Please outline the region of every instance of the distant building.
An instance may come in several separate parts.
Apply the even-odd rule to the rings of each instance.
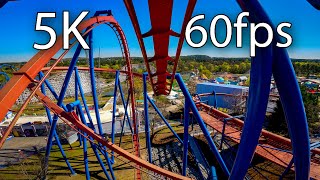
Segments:
[[[217,107],[223,108],[232,109],[236,106],[240,105],[241,106],[245,106],[246,96],[248,93],[249,87],[234,85],[221,84],[209,83],[199,83],[196,88],[196,92],[199,94],[206,93],[211,93],[215,90],[215,93],[225,93],[228,95],[234,95],[232,96],[219,95],[216,97],[217,103]],[[207,101],[209,105],[213,106],[215,101],[214,96],[209,96],[211,97],[205,97],[201,98],[202,100]]]

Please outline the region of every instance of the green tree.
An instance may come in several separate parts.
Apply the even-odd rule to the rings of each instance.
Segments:
[[[212,77],[212,73],[208,70],[206,69],[201,72],[208,78],[211,79]]]
[[[231,68],[230,72],[231,70],[231,73],[235,73],[236,74],[240,73],[240,66],[238,64],[234,64]]]
[[[319,117],[320,108],[319,103],[319,96],[318,94],[314,94],[308,93],[306,87],[303,85],[300,87],[303,99],[304,104],[307,117],[309,125],[313,124],[311,123],[315,123],[319,122],[320,118]]]
[[[230,72],[230,67],[231,69],[230,65],[226,62],[224,62],[221,66],[221,71],[224,72]]]
[[[246,86],[250,86],[250,75],[246,81],[245,81],[244,85]]]
[[[288,136],[288,130],[286,122],[284,113],[281,102],[282,101],[278,100],[277,99],[276,106],[274,109],[274,113],[273,111],[272,115],[267,117],[266,125],[266,129],[273,132],[286,136]]]

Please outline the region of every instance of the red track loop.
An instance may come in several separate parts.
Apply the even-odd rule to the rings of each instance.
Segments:
[[[30,83],[37,83],[36,87],[30,96],[31,96],[37,92],[43,80],[37,81],[34,80],[40,71],[47,71],[44,78],[54,69],[68,69],[65,67],[55,67],[69,50],[67,50],[61,55],[59,59],[53,59],[53,57],[62,47],[62,36],[59,36],[54,46],[48,50],[44,50],[40,51],[34,56],[18,71],[14,75],[6,85],[0,90],[0,123],[8,111],[13,105],[23,91],[27,88]],[[134,93],[131,93],[131,102],[134,136],[135,156],[117,146],[106,141],[86,127],[73,119],[75,118],[69,117],[65,118],[69,120],[81,129],[89,134],[95,139],[126,158],[137,164],[137,177],[139,180],[140,174],[139,166],[140,165],[150,170],[174,179],[185,179],[185,177],[160,168],[145,161],[139,158],[139,142],[136,128],[135,103]],[[78,27],[79,32],[86,30],[82,35],[85,35],[98,25],[105,24],[109,24],[117,34],[126,60],[128,79],[130,85],[130,89],[134,90],[133,80],[133,76],[128,48],[125,36],[117,22],[112,16],[98,16],[89,19],[81,23]],[[0,147],[2,146],[8,134],[11,130],[31,98],[30,97],[25,103],[16,115],[16,116],[9,126],[4,135],[0,141]],[[47,99],[46,101],[43,101],[47,107],[49,105],[51,110],[58,110],[57,105]],[[49,68],[43,68],[50,60],[55,60],[54,65]],[[97,71],[108,71],[113,72],[116,70],[108,70],[100,68],[96,68]],[[85,68],[78,68],[81,70],[88,70]],[[75,36],[70,35],[70,40]],[[60,112],[64,115],[67,113],[65,112]]]
[[[111,150],[115,151],[116,153],[137,164],[147,169],[172,179],[190,179],[190,178],[182,176],[161,168],[133,155],[127,151],[113,144],[94,132],[94,131],[83,124],[81,122],[79,118],[75,114],[66,112],[60,107],[54,103],[51,99],[44,95],[38,90],[37,89],[36,95],[38,99],[42,101],[44,105],[50,109],[50,110],[61,118],[63,118],[67,120],[73,124],[78,128],[97,141]]]
[[[62,47],[62,36],[59,36],[54,46],[48,50],[44,50],[40,51],[34,56],[18,71],[14,75],[6,85],[1,89],[0,94],[0,122],[4,118],[7,112],[13,105],[20,95],[27,87],[33,80],[38,74],[41,70]],[[81,23],[78,27],[79,32],[81,32],[87,28],[92,26],[96,24],[98,25],[108,23],[117,24],[117,21],[111,16],[98,16],[100,17],[95,17],[87,20]],[[70,39],[74,38],[70,35]]]

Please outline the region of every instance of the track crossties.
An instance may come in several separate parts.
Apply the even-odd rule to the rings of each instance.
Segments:
[[[191,17],[194,8],[197,0],[189,0],[189,2],[185,14],[181,29],[181,32],[178,33],[171,29],[172,14],[173,6],[173,0],[160,1],[156,0],[148,0],[151,25],[150,30],[144,33],[141,32],[137,16],[133,5],[132,0],[124,0],[127,9],[135,30],[146,66],[150,79],[153,90],[156,95],[168,95],[171,90],[173,81],[181,51],[184,39],[185,29],[187,23]],[[147,55],[146,49],[144,43],[144,38],[148,37],[152,37],[153,40],[154,54],[151,58]],[[174,57],[169,55],[169,47],[170,37],[176,37],[179,39],[177,49]],[[156,68],[155,72],[150,71],[154,67]]]

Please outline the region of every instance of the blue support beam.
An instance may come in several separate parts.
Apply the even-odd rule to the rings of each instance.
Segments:
[[[133,133],[133,131],[131,125],[130,119],[128,111],[129,104],[127,103],[129,103],[130,91],[128,91],[128,93],[127,102],[125,99],[124,94],[120,80],[120,78],[118,78],[118,86],[121,99],[122,102],[124,106],[124,112],[125,110],[124,118],[125,116],[128,121],[128,123],[130,126],[131,133]],[[125,118],[124,119],[125,121]]]
[[[76,80],[76,89],[79,89],[81,98],[82,100],[82,102],[84,106],[87,116],[88,119],[90,124],[89,124],[88,128],[89,127],[96,132],[95,128],[94,127],[92,118],[90,114],[90,111],[88,107],[84,93],[84,91],[82,87],[80,78],[79,74],[78,69],[79,68],[75,67],[75,71],[74,69]]]
[[[213,141],[209,132],[206,127],[205,123],[204,123],[190,94],[187,89],[186,85],[185,85],[181,76],[178,72],[175,76],[175,78],[179,85],[185,97],[185,103],[188,103],[192,111],[194,116],[198,123],[205,137],[208,142],[210,148],[218,162],[222,170],[227,177],[231,176],[230,175],[230,173],[226,165]]]
[[[76,72],[77,67],[76,66],[74,70],[75,76],[74,75],[75,81],[75,86],[74,84],[75,92],[75,101],[77,101],[79,97],[78,98],[79,94],[77,85],[79,82],[77,81],[79,81],[77,77]],[[82,137],[78,132],[78,139],[80,148],[82,145],[82,140],[83,142]]]
[[[91,88],[93,100],[95,114],[97,123],[98,129],[100,135],[103,136],[104,134],[102,126],[101,121],[99,110],[99,108],[98,95],[96,90],[95,71],[93,51],[93,32],[91,31],[88,36],[89,46],[90,47],[89,52],[89,70],[90,74]],[[111,161],[113,162],[114,156]],[[103,149],[106,149],[104,146]]]
[[[251,62],[250,83],[250,88],[248,100],[248,104],[245,122],[242,131],[241,140],[239,146],[238,152],[233,166],[231,175],[230,179],[235,179],[244,178],[249,167],[255,151],[261,132],[265,115],[270,91],[270,87],[272,71],[272,48],[273,47],[269,46],[265,48],[256,48],[256,56],[252,58]],[[267,33],[261,30],[257,30],[256,35],[257,41],[262,42],[267,38]]]
[[[88,126],[85,116],[83,112],[83,109],[79,100],[76,101],[67,105],[68,109],[70,112],[74,110],[74,108],[78,108],[76,109],[79,115],[81,120],[84,125]],[[90,144],[93,151],[102,169],[108,180],[110,180],[111,178],[107,171],[103,162],[98,152],[97,147],[93,142],[92,144],[93,139],[90,137],[89,136],[90,140]],[[112,179],[114,179],[115,179],[113,170],[111,166],[109,166],[109,169],[112,175]],[[89,161],[86,159],[85,159],[85,164],[86,163]],[[86,158],[88,156],[85,155],[84,157]],[[85,132],[84,135],[85,136],[86,136]],[[82,139],[86,139],[85,137]],[[85,165],[87,171],[86,164]],[[84,147],[85,149],[85,146]]]
[[[213,166],[212,165],[211,170],[209,176],[209,178],[207,179],[214,180],[218,180],[218,176],[217,176],[215,167]]]
[[[52,86],[51,86],[50,82],[46,79],[45,79],[44,83],[55,98],[57,101],[59,98],[59,97]],[[81,147],[82,145],[82,137],[79,133],[78,136],[79,146]],[[43,77],[44,75],[42,71],[40,71],[39,74],[40,77]],[[64,104],[62,104],[63,109],[66,110],[67,110]],[[49,121],[51,125],[52,119],[52,118],[50,116],[51,121],[50,119]],[[77,83],[76,80],[78,79],[75,79],[75,83]],[[76,94],[78,93],[75,90]],[[74,98],[77,99],[77,97]],[[49,119],[49,116],[48,117]]]
[[[148,100],[147,95],[148,97],[147,90],[147,78],[148,74],[146,73],[144,73],[143,76],[143,84],[144,102],[144,109],[145,127],[146,145],[148,152],[148,159],[151,164],[152,162],[152,153],[151,144],[150,131],[149,116],[148,105]]]
[[[147,94],[147,98],[149,102],[155,110],[160,117],[164,122],[170,130],[179,141],[182,145],[183,143],[183,141],[181,139],[173,129],[169,123],[162,114],[158,108],[149,96]]]
[[[85,167],[86,180],[90,180],[90,174],[88,160],[88,153],[87,148],[88,150],[87,144],[87,140],[85,137],[81,140],[83,140],[83,151],[84,161],[83,159]],[[72,103],[68,104],[67,105],[68,112],[72,112],[76,106],[80,104],[80,101],[78,100]],[[83,124],[85,120],[82,119],[83,118],[82,115],[81,109],[78,109],[77,112],[80,116],[80,117],[82,121]],[[84,132],[82,132],[84,136],[86,136],[88,135]]]
[[[112,118],[112,127],[111,138],[113,145],[115,141],[115,130],[116,116],[116,112],[117,96],[117,90],[119,82],[119,76],[120,72],[118,71],[116,71],[115,79],[114,90],[113,99],[114,97],[113,101],[113,105]],[[114,151],[112,151],[112,162],[114,162]]]
[[[66,163],[68,168],[73,176],[74,175],[76,174],[68,160],[62,146],[58,135],[56,131],[54,129],[53,134],[53,135],[56,141],[58,147],[60,151],[62,156]],[[50,124],[52,123],[52,119],[50,111],[46,106],[45,108],[46,112],[48,119],[48,120]],[[46,94],[46,92],[44,84],[42,84],[41,87],[41,91],[45,96]],[[41,72],[39,73],[40,79],[43,78],[43,73]]]
[[[122,137],[124,132],[124,128],[126,120],[126,116],[124,116],[124,117],[121,128],[121,132],[120,136],[119,145],[120,146],[122,142]],[[130,93],[131,93],[129,89],[128,92],[127,100],[124,103],[123,101],[124,105],[125,113],[127,113],[128,114],[129,103]],[[129,114],[128,117],[127,119],[129,128],[130,128],[131,134],[133,134],[133,131],[130,118],[129,119]]]
[[[213,93],[212,93],[214,97],[214,108],[217,108],[217,98],[216,93],[213,89]]]
[[[89,36],[88,38],[90,50],[89,48],[89,68],[91,84],[91,88],[93,100],[94,107],[97,123],[98,128],[100,136],[101,135],[103,135],[103,130],[102,126],[101,121],[99,110],[98,95],[96,89],[95,73],[94,68],[95,68],[94,64],[93,47],[93,31],[89,32]]]
[[[151,146],[150,133],[149,121],[148,112],[148,102],[149,102],[166,125],[178,140],[181,144],[184,144],[180,137],[177,134],[173,129],[169,123],[166,119],[162,114],[156,105],[150,97],[148,96],[147,91],[147,78],[148,74],[146,73],[143,74],[143,79],[144,105],[145,126],[146,140],[146,146],[148,149],[148,158],[149,162],[152,162],[152,160]]]
[[[44,82],[47,87],[52,94],[55,98],[57,101],[59,98],[59,97],[52,86],[51,86],[50,82],[46,79]],[[81,147],[82,145],[82,140],[83,142],[82,137],[82,136],[78,134],[79,146]],[[41,72],[40,70],[39,75],[43,77],[44,75],[42,71]],[[66,110],[67,110],[64,104],[62,104],[63,109]],[[77,83],[76,80],[75,78],[75,83]],[[50,123],[51,125],[51,121],[49,121]],[[52,119],[50,116],[51,120],[52,120]],[[48,117],[49,119],[49,116]]]
[[[222,131],[221,136],[220,146],[219,149],[222,150],[222,146],[224,141],[225,133],[225,128],[227,124],[228,121],[231,120],[235,119],[236,118],[245,117],[242,115],[238,116],[237,116],[229,118],[224,118],[223,121],[223,127]]]
[[[189,126],[190,114],[189,116],[190,109],[190,105],[188,101],[185,101],[184,114],[184,128],[183,145],[183,160],[182,175],[186,176],[187,174],[187,166],[188,155],[189,137]]]
[[[57,105],[61,107],[62,107],[63,103],[63,101],[68,85],[70,81],[73,70],[76,64],[78,58],[80,54],[82,47],[80,44],[77,47],[73,57],[70,63],[70,65],[64,80],[58,99]],[[52,142],[56,126],[58,120],[58,116],[56,115],[55,114],[52,120],[50,132],[48,138],[48,139],[45,156],[45,164],[48,164],[50,153],[52,146]]]
[[[279,178],[279,180],[282,180],[284,177],[290,170],[294,162],[294,161],[293,157],[290,162],[283,173],[281,175]]]
[[[272,44],[265,48],[256,48],[256,56],[251,61],[251,70],[250,77],[252,77],[250,84],[250,92],[249,92],[247,113],[241,137],[241,141],[233,168],[230,179],[243,179],[249,167],[257,145],[261,132],[267,106],[269,95],[271,75],[273,74],[279,93],[282,104],[285,114],[291,139],[295,168],[295,178],[305,180],[309,179],[310,173],[310,161],[308,125],[304,108],[301,94],[292,63],[285,49],[276,47],[276,42],[281,42],[279,36],[275,36]],[[257,24],[262,22],[270,25],[274,31],[276,30],[260,3],[256,0],[236,0],[242,9],[250,13],[249,22]],[[256,35],[257,41],[263,42],[269,36],[265,31],[257,30]],[[291,88],[288,89],[288,84]]]
[[[83,89],[81,83],[79,73],[77,67],[75,67],[75,72],[76,82],[75,86],[79,89],[82,101],[87,115],[89,122],[89,126],[86,121],[85,124],[85,125],[92,129],[95,133],[96,132],[88,106],[86,102],[86,100]],[[100,166],[102,162],[100,162],[101,159],[96,149],[99,149],[102,155],[104,155],[105,159],[106,160],[111,173],[112,179],[115,179],[114,173],[112,169],[112,164],[109,158],[107,151],[105,151],[105,148],[101,150],[101,149],[96,147],[96,145],[91,143],[91,145],[94,150],[94,152],[97,157],[100,164]],[[108,173],[107,175],[104,169],[103,170],[108,178]],[[80,109],[82,109],[81,105],[79,105]],[[79,137],[83,138],[82,136]],[[84,116],[83,119],[85,119]],[[104,168],[103,166],[102,168]]]
[[[133,133],[133,131],[132,127],[131,122],[128,111],[129,105],[130,92],[128,89],[128,93],[127,100],[125,100],[124,95],[124,94],[120,80],[120,78],[118,78],[118,86],[120,95],[124,108],[125,113],[124,116],[121,130],[120,139],[120,143],[118,144],[121,144],[122,137],[125,123],[127,119],[127,122],[129,126],[131,133],[132,135]]]

